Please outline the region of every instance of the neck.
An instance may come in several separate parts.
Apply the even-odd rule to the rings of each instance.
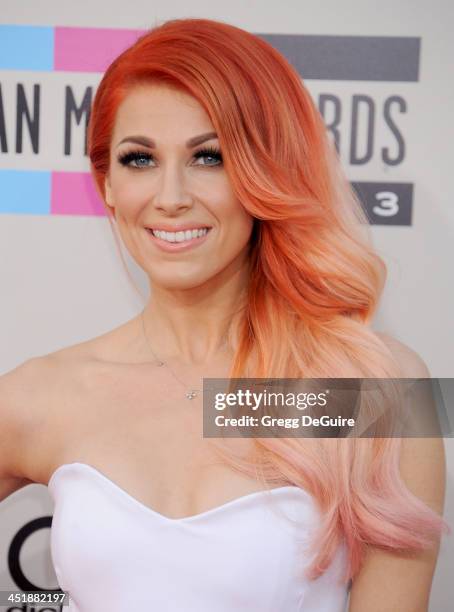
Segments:
[[[186,366],[200,366],[213,364],[217,359],[225,360],[231,353],[233,349],[229,340],[229,334],[238,323],[245,304],[246,288],[244,281],[244,274],[238,274],[215,290],[203,286],[188,290],[169,291],[160,287],[151,289],[151,298],[143,311],[143,322],[145,327],[148,350],[152,350],[156,357],[164,362],[177,363]]]

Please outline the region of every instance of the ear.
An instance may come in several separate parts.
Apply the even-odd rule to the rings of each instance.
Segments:
[[[112,193],[109,176],[107,174],[104,181],[105,195],[106,204],[111,207],[114,208]]]

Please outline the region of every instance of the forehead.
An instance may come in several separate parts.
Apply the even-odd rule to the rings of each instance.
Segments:
[[[178,140],[185,141],[196,133],[213,129],[212,123],[208,115],[200,103],[192,96],[185,92],[163,84],[144,84],[135,87],[128,92],[117,111],[114,128],[114,137],[120,139],[126,136],[142,134],[158,140],[166,137],[166,134],[178,132]]]

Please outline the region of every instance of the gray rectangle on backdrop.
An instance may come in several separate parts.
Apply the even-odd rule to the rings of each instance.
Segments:
[[[379,182],[356,181],[351,183],[361,202],[371,225],[381,225],[408,226],[412,225],[413,193],[413,183]]]
[[[283,54],[304,79],[415,82],[419,81],[420,49],[420,37],[368,36],[344,36],[285,34],[256,34]]]

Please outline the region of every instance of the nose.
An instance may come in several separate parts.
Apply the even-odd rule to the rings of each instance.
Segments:
[[[185,187],[184,180],[178,168],[167,165],[162,171],[157,180],[157,189],[154,194],[153,199],[154,207],[164,213],[171,215],[189,208],[193,205],[192,199]]]

